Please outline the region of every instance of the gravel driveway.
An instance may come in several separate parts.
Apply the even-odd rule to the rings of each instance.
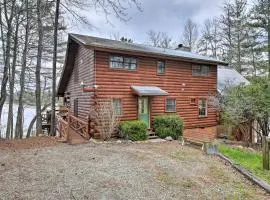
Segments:
[[[13,151],[9,150],[0,150],[0,199],[111,199],[167,199],[269,199],[270,197],[261,189],[253,185],[229,166],[216,158],[204,155],[200,150],[192,147],[182,146],[175,142],[136,144],[95,144],[91,143],[82,145],[73,146],[65,144],[58,144],[54,146],[37,149],[30,149]]]

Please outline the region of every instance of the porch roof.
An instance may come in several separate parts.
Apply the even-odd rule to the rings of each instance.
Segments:
[[[131,86],[132,89],[134,93],[138,95],[139,96],[164,96],[168,95],[168,93],[160,88],[155,86]]]

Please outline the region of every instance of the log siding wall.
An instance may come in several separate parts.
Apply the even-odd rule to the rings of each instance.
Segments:
[[[94,84],[94,51],[90,49],[84,48],[81,44],[78,48],[75,58],[75,60],[71,76],[70,76],[67,87],[66,88],[65,95],[66,97],[69,92],[71,112],[72,111],[73,113],[74,109],[74,101],[77,97],[78,101],[78,117],[85,118],[89,115],[89,111],[93,97],[94,93],[84,92],[83,91],[80,85],[82,81],[83,81],[86,86],[93,86]]]
[[[96,84],[98,85],[97,96],[99,98],[120,98],[122,101],[122,120],[132,120],[137,119],[137,97],[132,92],[130,86],[134,85],[157,86],[169,93],[169,95],[165,97],[151,97],[151,116],[154,116],[166,113],[165,110],[165,102],[166,98],[176,98],[176,112],[181,116],[184,121],[186,129],[208,127],[212,127],[217,125],[217,121],[216,112],[208,108],[208,112],[207,117],[200,118],[198,114],[198,98],[206,98],[211,93],[216,93],[217,89],[217,66],[214,65],[210,66],[210,73],[208,77],[198,76],[192,76],[192,64],[193,63],[169,60],[165,60],[166,65],[165,74],[159,75],[157,73],[157,63],[158,59],[147,57],[137,57],[137,71],[131,71],[120,69],[111,69],[109,66],[109,57],[111,54],[107,52],[97,51],[95,52],[96,72]],[[196,98],[196,104],[191,104],[191,98]]]

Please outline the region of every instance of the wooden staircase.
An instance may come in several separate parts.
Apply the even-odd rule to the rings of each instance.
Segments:
[[[149,137],[147,138],[151,139],[155,139],[158,138],[158,137],[153,130],[149,129],[151,130],[148,130]]]
[[[57,123],[57,130],[60,134],[61,141],[67,142],[67,143],[75,145],[76,144],[82,144],[87,143],[90,137],[90,120],[88,119],[83,119],[73,116],[69,110],[68,111],[65,115],[61,116],[62,115],[56,115]]]
[[[87,140],[79,134],[73,130],[71,129],[69,138],[68,143],[72,145],[80,144],[84,144],[88,142],[88,140]]]

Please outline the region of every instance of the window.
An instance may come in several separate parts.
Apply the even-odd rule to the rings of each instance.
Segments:
[[[166,112],[176,112],[176,99],[166,99]]]
[[[110,56],[110,67],[112,68],[119,69],[136,70],[137,68],[137,60],[136,58],[120,56],[119,56],[114,55]]]
[[[74,71],[74,83],[78,83],[79,77],[78,66],[75,66]]]
[[[195,105],[196,103],[196,98],[191,98],[190,100],[190,104]]]
[[[123,114],[122,113],[122,103],[121,99],[113,99],[113,104],[114,114],[119,115]]]
[[[75,98],[73,102],[74,103],[73,108],[73,110],[74,116],[78,117],[78,98]]]
[[[210,67],[206,65],[192,65],[192,75],[195,76],[207,76],[209,75]]]
[[[157,74],[164,74],[165,72],[165,62],[163,61],[158,61],[157,64]]]
[[[199,117],[206,117],[207,115],[207,100],[205,99],[202,99],[198,100],[199,115]]]

